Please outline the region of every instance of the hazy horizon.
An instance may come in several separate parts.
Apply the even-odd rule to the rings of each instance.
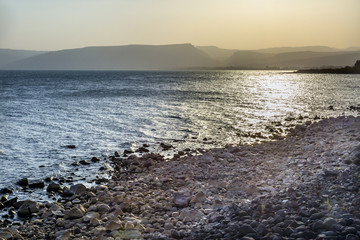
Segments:
[[[196,46],[215,46],[226,49],[239,49],[248,50],[279,47],[324,46],[341,49],[360,46],[359,16],[360,1],[354,0],[340,1],[336,0],[300,1],[272,0],[260,0],[248,1],[236,0],[218,1],[214,0],[182,1],[139,0],[135,1],[95,0],[55,0],[51,1],[39,0],[28,1],[24,0],[0,0],[0,48],[48,51],[78,48],[90,46],[114,46],[136,44],[157,45],[190,43]]]

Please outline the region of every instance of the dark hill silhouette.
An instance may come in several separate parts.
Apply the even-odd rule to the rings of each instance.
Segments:
[[[6,69],[37,70],[157,70],[180,69],[199,67],[213,67],[219,64],[207,55],[190,44],[175,44],[173,45],[131,45],[121,46],[99,47],[89,47],[77,49],[71,49],[52,52],[47,53],[21,60],[5,66]]]
[[[296,71],[296,73],[320,73],[339,74],[360,74],[360,60],[357,60],[354,66],[353,67],[347,66],[343,68],[330,68],[312,69],[304,69]]]

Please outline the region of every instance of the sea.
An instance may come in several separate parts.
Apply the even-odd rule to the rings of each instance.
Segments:
[[[135,151],[144,144],[148,144],[151,151],[158,152],[170,159],[175,152],[188,148],[195,150],[222,147],[227,145],[248,144],[264,141],[272,141],[275,136],[285,135],[287,131],[296,125],[316,121],[322,118],[353,115],[358,117],[360,109],[360,75],[324,74],[298,74],[291,71],[207,71],[0,71],[0,188],[10,188],[21,198],[32,198],[45,201],[44,190],[23,190],[15,183],[23,178],[29,178],[31,182],[42,181],[46,178],[67,179],[68,186],[79,181],[91,185],[95,180],[108,177],[107,172],[99,169],[112,169],[107,158],[117,152],[121,154],[127,149]],[[169,151],[163,151],[159,143],[171,144],[175,148]],[[101,160],[95,164],[90,161],[93,156]],[[90,165],[77,164],[83,160],[89,161]],[[68,148],[71,144],[76,148]]]

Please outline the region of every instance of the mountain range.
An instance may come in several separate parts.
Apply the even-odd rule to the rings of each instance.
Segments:
[[[311,68],[352,66],[356,60],[360,59],[360,47],[353,47],[346,49],[337,49],[324,46],[294,47],[272,48],[253,50],[223,49],[213,46],[198,46],[196,47],[191,44],[174,44],[170,45],[134,45],[89,47],[46,52],[42,51],[30,51],[22,50],[0,49],[0,69],[5,70],[156,70],[207,69],[302,69]]]

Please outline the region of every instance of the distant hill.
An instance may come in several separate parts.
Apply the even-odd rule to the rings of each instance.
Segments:
[[[327,46],[304,46],[302,47],[283,47],[269,48],[254,50],[253,51],[264,53],[272,53],[277,54],[282,53],[301,52],[336,52],[341,50],[335,48],[331,48]]]
[[[20,50],[4,49],[0,49],[0,66],[1,66],[23,59],[38,55],[45,53],[44,51],[36,51]]]
[[[197,46],[198,49],[206,53],[207,55],[216,60],[223,61],[227,59],[232,56],[235,52],[240,51],[236,49],[225,49],[219,48],[215,46]]]
[[[99,47],[89,47],[77,49],[71,49],[51,52],[42,54],[10,63],[2,67],[4,69],[39,70],[155,70],[182,69],[198,67],[213,67],[218,65],[219,63],[211,58],[206,54],[190,44],[176,44],[172,45],[131,45],[121,46]]]
[[[236,67],[239,69],[256,68],[260,69],[267,68],[283,68],[290,69],[309,68],[329,66],[330,67],[339,67],[348,65],[352,65],[356,60],[360,58],[360,52],[313,52],[309,51],[301,52],[293,52],[276,54],[272,53],[263,53],[247,51],[238,51],[225,62],[225,66],[229,66]]]
[[[25,70],[167,70],[190,69],[198,68],[203,69],[298,69],[351,66],[356,60],[360,59],[360,52],[357,47],[353,47],[342,50],[321,46],[296,47],[271,48],[256,50],[245,50],[224,49],[213,46],[201,46],[195,47],[190,44],[175,44],[171,45],[135,45],[117,46],[89,47],[48,52],[43,52],[16,50],[0,49],[0,69]]]

